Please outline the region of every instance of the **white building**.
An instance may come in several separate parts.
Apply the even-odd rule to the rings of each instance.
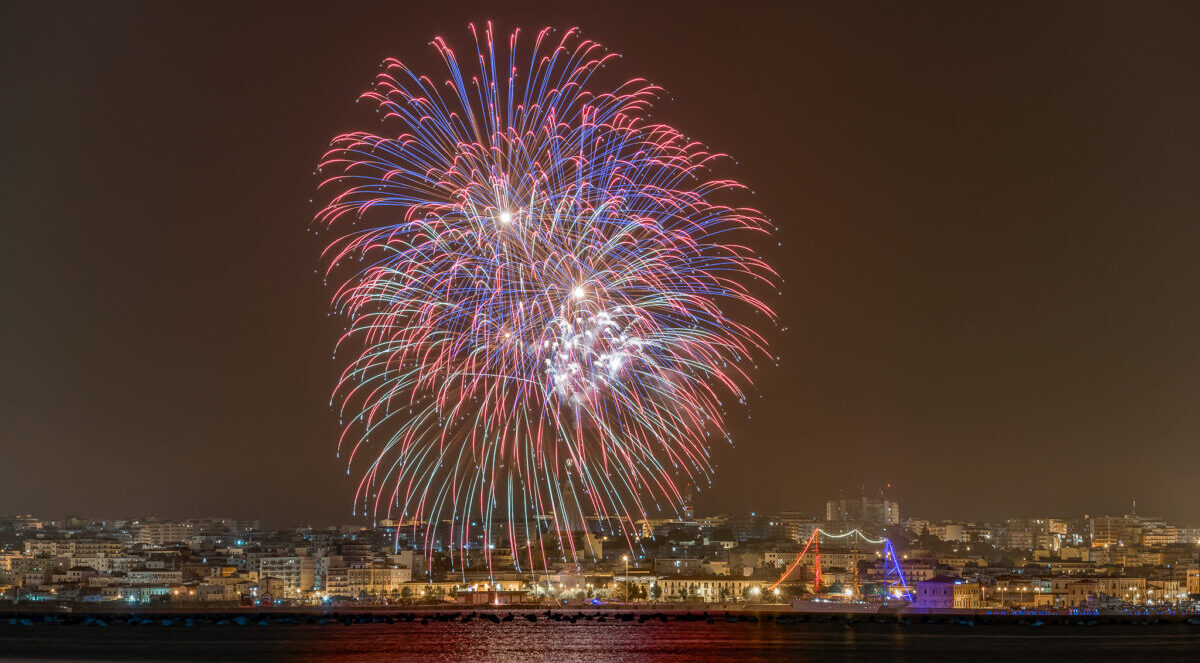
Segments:
[[[284,556],[280,557],[259,557],[259,583],[266,585],[266,578],[274,578],[281,582],[284,589],[284,598],[299,598],[315,589],[316,572],[315,558],[307,556]]]

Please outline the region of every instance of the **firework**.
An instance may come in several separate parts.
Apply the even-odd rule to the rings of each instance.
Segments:
[[[710,439],[726,439],[724,402],[742,400],[752,360],[767,348],[758,330],[732,316],[767,324],[775,317],[754,293],[775,283],[775,274],[745,242],[772,229],[758,211],[716,202],[742,185],[709,174],[722,155],[647,117],[662,90],[641,78],[604,86],[602,68],[618,57],[572,31],[540,30],[527,45],[516,30],[497,48],[491,23],[474,35],[470,67],[439,37],[431,43],[448,70],[439,82],[388,58],[373,87],[359,99],[377,107],[387,133],[354,132],[336,136],[319,167],[329,199],[315,223],[336,235],[323,254],[328,276],[339,282],[332,307],[349,323],[337,356],[351,352],[333,397],[344,426],[338,452],[361,471],[357,500],[370,514],[398,519],[428,546],[463,550],[481,541],[490,566],[490,546],[511,548],[518,564],[533,568],[576,556],[584,518],[596,518],[634,546],[633,520],[679,508],[688,489],[711,479]]]

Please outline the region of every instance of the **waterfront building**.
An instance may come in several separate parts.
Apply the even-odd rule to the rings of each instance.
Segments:
[[[921,609],[930,610],[965,609],[977,609],[982,607],[982,594],[980,584],[949,576],[937,576],[917,582],[915,586],[913,607]]]
[[[299,598],[315,589],[315,560],[312,556],[288,556],[262,557],[258,558],[258,573],[260,582],[265,582],[269,578],[278,580],[282,589],[277,595],[288,598]]]

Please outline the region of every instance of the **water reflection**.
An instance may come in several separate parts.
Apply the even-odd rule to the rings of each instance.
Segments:
[[[75,625],[0,626],[0,658],[78,660],[297,661],[317,663],[356,663],[368,661],[547,661],[558,663],[620,661],[744,663],[763,661],[927,660],[1022,661],[1085,656],[1092,661],[1129,660],[1130,656],[1182,661],[1200,648],[1200,627],[1178,626],[1032,629],[1016,626],[911,625],[831,622],[791,624],[728,622],[717,615],[713,620],[628,622],[611,619],[529,622],[519,616],[512,621],[495,623],[477,618],[467,623],[444,621],[322,625],[308,624],[160,626],[133,626],[120,621],[104,628]]]

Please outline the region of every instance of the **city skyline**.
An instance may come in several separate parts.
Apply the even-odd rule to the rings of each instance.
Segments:
[[[1200,528],[1200,518],[1167,518],[1154,509],[1139,509],[1135,499],[1124,509],[1103,512],[1097,511],[1066,512],[1049,508],[1033,513],[1006,513],[999,517],[951,517],[938,512],[915,512],[909,508],[901,509],[902,500],[880,489],[876,491],[841,491],[814,504],[766,506],[752,510],[725,509],[707,510],[691,509],[685,514],[655,514],[647,517],[656,520],[673,520],[686,521],[693,518],[740,517],[784,513],[826,522],[855,522],[855,517],[829,517],[839,501],[855,503],[861,500],[873,502],[873,508],[885,513],[895,508],[896,518],[880,522],[905,523],[918,521],[934,523],[974,523],[1001,525],[1010,520],[1053,520],[1139,517],[1151,521],[1170,522],[1178,526]],[[321,521],[304,520],[286,521],[260,517],[249,511],[241,512],[170,514],[149,510],[133,513],[90,513],[85,510],[76,510],[59,513],[14,510],[0,513],[0,517],[30,516],[55,524],[76,520],[89,522],[110,521],[138,522],[208,520],[213,519],[232,522],[251,522],[266,529],[364,527],[376,527],[383,523],[396,523],[396,518],[349,518],[341,520]]]
[[[371,525],[271,528],[257,521],[220,518],[49,521],[32,515],[0,514],[0,593],[14,601],[117,607],[134,604],[211,610],[234,607],[355,608],[390,605],[459,606],[596,606],[608,600],[635,605],[650,603],[689,609],[717,604],[726,609],[822,611],[823,602],[833,601],[845,610],[888,611],[890,602],[918,614],[951,610],[1018,614],[1029,609],[1064,614],[1122,614],[1150,609],[1162,614],[1189,614],[1200,595],[1200,576],[1195,565],[1200,529],[1135,514],[1096,517],[1010,518],[1000,523],[940,521],[901,516],[900,505],[881,496],[826,499],[824,515],[790,512],[641,519],[630,524],[635,540],[625,540],[626,526],[601,518],[580,523],[575,545],[554,548],[550,557],[525,556],[557,539],[550,516],[539,516],[544,526],[535,538],[511,547],[506,538],[478,530],[460,547],[454,540],[452,521],[436,525],[384,521]]]

